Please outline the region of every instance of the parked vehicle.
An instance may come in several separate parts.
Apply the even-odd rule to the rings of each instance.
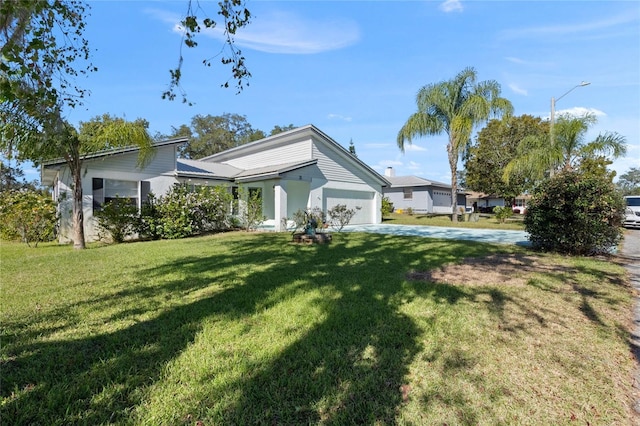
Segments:
[[[627,207],[625,211],[625,218],[623,226],[627,228],[635,228],[640,229],[640,211],[634,211],[631,207]]]
[[[640,196],[626,196],[624,197],[627,207],[625,213],[625,218],[623,226],[629,228],[640,228]]]
[[[625,196],[624,198],[628,208],[632,210],[636,213],[640,212],[640,196]]]

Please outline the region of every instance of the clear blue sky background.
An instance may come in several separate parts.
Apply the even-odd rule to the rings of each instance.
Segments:
[[[590,111],[600,119],[590,136],[609,129],[627,137],[628,156],[613,163],[619,174],[640,165],[640,2],[630,1],[350,1],[247,1],[253,21],[235,37],[253,76],[243,92],[219,87],[230,77],[230,68],[217,64],[206,69],[201,60],[214,56],[222,46],[218,32],[199,35],[197,49],[182,49],[185,57],[183,86],[194,106],[160,99],[169,82],[169,69],[177,65],[181,40],[178,24],[186,12],[188,1],[92,1],[86,34],[94,51],[93,62],[100,70],[79,82],[92,91],[84,106],[68,112],[68,118],[73,124],[104,113],[149,120],[151,132],[170,133],[171,127],[189,123],[193,115],[233,113],[245,115],[252,126],[268,133],[275,125],[315,125],[346,148],[353,139],[359,158],[382,174],[387,166],[394,166],[397,175],[416,175],[448,183],[450,174],[445,151],[446,135],[419,139],[402,154],[395,143],[398,130],[416,109],[415,95],[422,86],[451,78],[468,65],[476,68],[480,80],[495,79],[502,85],[502,95],[512,101],[517,115],[526,114],[549,118],[551,96],[558,98],[583,80],[592,84],[577,88],[557,102],[557,113]],[[208,16],[217,19],[217,2],[199,1]]]

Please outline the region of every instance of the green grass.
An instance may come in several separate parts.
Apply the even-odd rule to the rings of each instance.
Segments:
[[[591,259],[539,256],[545,267],[529,277],[526,285],[460,285],[407,280],[407,272],[435,269],[451,262],[518,249],[477,243],[365,234],[338,234],[331,244],[320,246],[292,245],[288,234],[229,233],[192,239],[98,246],[77,252],[67,246],[45,245],[33,250],[10,242],[0,244],[2,297],[1,396],[1,424],[131,424],[135,425],[212,424],[448,424],[452,425],[541,424],[630,424],[629,400],[633,363],[628,344],[632,297],[620,265]]]
[[[388,216],[384,216],[383,223],[388,224],[417,225],[449,227],[472,228],[494,229],[517,230],[524,230],[523,215],[514,215],[507,219],[505,223],[501,223],[496,220],[493,215],[482,214],[477,222],[470,222],[458,221],[456,224],[451,221],[450,215],[439,215],[435,216],[420,214],[409,215],[405,214],[392,213]]]

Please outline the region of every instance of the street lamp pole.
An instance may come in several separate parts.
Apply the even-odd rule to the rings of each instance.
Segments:
[[[559,97],[557,98],[552,97],[551,100],[550,123],[550,138],[551,146],[553,146],[555,142],[554,141],[554,132],[555,114],[555,110],[556,102],[567,95],[574,90],[579,87],[587,86],[591,83],[583,81],[580,83],[573,87]],[[553,166],[550,170],[550,175],[553,176],[554,172]]]

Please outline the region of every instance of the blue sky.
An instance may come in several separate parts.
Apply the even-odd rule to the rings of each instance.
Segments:
[[[557,102],[556,111],[592,111],[599,119],[590,136],[609,129],[627,137],[628,156],[613,163],[619,174],[640,165],[640,2],[625,1],[375,1],[250,1],[246,4],[253,16],[252,23],[235,36],[253,76],[243,92],[219,87],[229,78],[230,70],[222,65],[204,67],[201,60],[214,56],[222,46],[219,32],[201,33],[197,49],[182,49],[185,58],[183,86],[194,106],[160,99],[169,82],[169,69],[176,66],[180,48],[179,20],[186,13],[187,1],[91,1],[91,15],[87,23],[86,35],[94,52],[93,61],[99,71],[78,82],[93,92],[83,106],[67,112],[72,124],[106,113],[133,119],[140,117],[149,120],[151,132],[169,132],[171,127],[189,123],[194,114],[244,114],[253,127],[268,132],[276,125],[315,125],[345,147],[353,140],[359,158],[382,174],[387,166],[394,167],[397,175],[415,175],[448,183],[450,175],[445,149],[446,135],[418,139],[401,154],[395,142],[398,130],[416,109],[415,94],[425,85],[451,78],[468,65],[476,68],[480,80],[494,79],[502,85],[502,95],[512,101],[517,115],[528,114],[548,118],[551,97],[559,97],[584,80],[592,84],[577,88]],[[210,17],[217,17],[217,2],[199,1]]]

